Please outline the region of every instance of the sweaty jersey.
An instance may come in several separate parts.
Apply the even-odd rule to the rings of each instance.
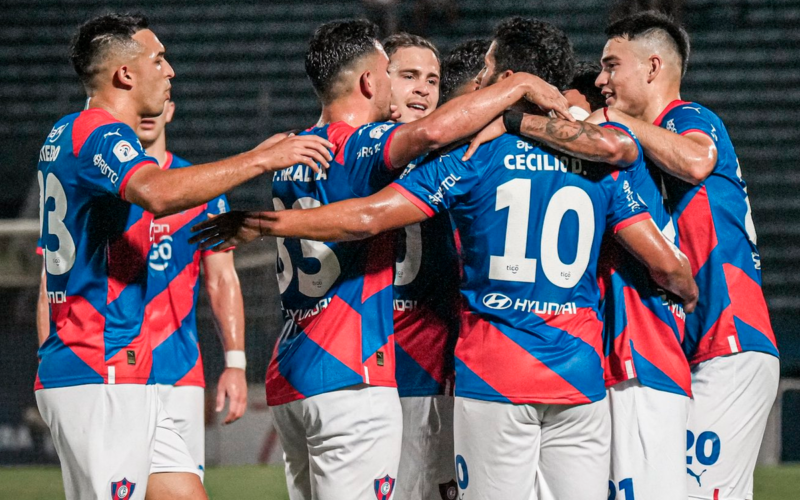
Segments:
[[[409,226],[398,231],[398,248],[394,284],[394,326],[397,386],[401,397],[413,397],[451,394],[454,375],[454,364],[453,353],[458,334],[459,286],[459,268],[450,217],[446,212],[420,223]]]
[[[395,387],[395,352],[392,319],[392,288],[395,254],[395,232],[360,241],[331,243],[277,237],[278,254],[277,275],[285,323],[268,368],[266,385],[268,405],[276,405],[358,384]],[[299,164],[275,173],[272,181],[275,210],[311,208],[352,198],[370,195],[389,184],[397,176],[389,157],[389,147],[394,132],[400,125],[392,123],[372,123],[356,129],[341,121],[302,132],[322,136],[334,144],[333,159],[329,169],[316,173],[307,166]]]
[[[114,118],[105,110],[95,108],[66,116],[56,123],[41,149],[37,173],[40,190],[41,247],[45,264],[47,293],[50,306],[50,334],[39,350],[40,361],[36,389],[91,384],[151,384],[151,341],[142,329],[152,215],[136,210],[124,198],[126,183],[137,169],[156,160],[146,155],[132,129]]]
[[[603,232],[650,217],[634,192],[624,171],[617,172],[604,165],[596,165],[556,153],[508,133],[481,147],[468,163],[460,160],[466,146],[416,167],[392,186],[430,216],[448,210],[460,235],[463,272],[461,291],[465,304],[456,351],[456,396],[518,404],[538,403],[571,404],[592,402],[604,398],[602,329],[596,269]]]
[[[689,366],[681,346],[683,340],[685,315],[681,304],[672,300],[652,281],[646,268],[613,238],[606,238],[603,243],[598,267],[605,335],[605,379],[608,387],[636,377],[643,386],[681,395],[691,396],[691,378]],[[633,189],[647,206],[656,225],[669,240],[675,242],[675,229],[672,219],[664,204],[661,188],[663,184],[661,173],[656,167],[649,168],[639,147],[639,159],[626,170]],[[604,124],[636,138],[629,129],[621,125]]]
[[[717,149],[718,159],[713,171],[705,181],[696,186],[666,175],[668,202],[677,225],[678,246],[689,259],[699,290],[700,299],[693,314],[687,316],[684,350],[692,365],[714,357],[745,351],[758,351],[778,356],[777,346],[761,285],[761,263],[747,190],[736,154],[724,124],[714,113],[697,103],[672,101],[653,124],[682,135],[694,132],[709,135]]]
[[[216,215],[227,212],[229,208],[226,197],[222,195],[205,204],[188,210],[155,220],[151,229],[153,243],[148,258],[148,277],[144,327],[150,336],[153,348],[153,372],[156,383],[179,386],[205,386],[202,359],[199,346],[195,312],[199,290],[200,258],[212,254],[212,250],[201,251],[198,244],[188,244],[192,226],[203,221],[210,215]],[[166,162],[161,169],[190,167],[189,162],[168,152]]]

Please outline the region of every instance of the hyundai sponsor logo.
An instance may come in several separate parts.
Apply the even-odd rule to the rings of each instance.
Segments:
[[[491,309],[499,310],[503,310],[508,308],[512,306],[512,299],[500,293],[489,293],[483,297],[482,301],[485,306]]]

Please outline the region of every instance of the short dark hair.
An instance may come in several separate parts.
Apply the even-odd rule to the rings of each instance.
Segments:
[[[318,27],[311,38],[305,60],[306,72],[315,91],[324,104],[331,102],[336,96],[331,94],[337,78],[341,72],[363,57],[376,51],[376,43],[378,39],[378,27],[370,21],[362,19],[356,20],[341,20],[328,22]]]
[[[594,83],[602,70],[601,66],[597,62],[580,61],[575,64],[575,71],[570,88],[574,89],[581,93],[587,100],[592,111],[601,108],[605,106],[605,99],[600,90]]]
[[[401,48],[416,47],[431,50],[434,54],[438,62],[441,64],[440,54],[436,46],[429,40],[420,36],[404,32],[400,32],[389,36],[383,40],[382,44],[388,56],[391,58],[396,51]]]
[[[451,93],[469,81],[475,79],[484,66],[485,55],[491,44],[491,40],[485,39],[471,39],[458,45],[446,56],[442,62],[440,86],[441,102],[445,102],[451,98]]]
[[[140,14],[115,14],[111,13],[93,18],[82,24],[72,39],[70,51],[70,60],[84,87],[88,89],[92,88],[94,77],[100,72],[100,66],[109,53],[116,49],[133,48],[135,43],[132,38],[137,32],[149,28],[149,23],[146,17]]]
[[[497,45],[495,52],[495,74],[499,74],[507,70],[530,73],[539,77],[561,90],[567,90],[572,80],[575,61],[572,45],[565,33],[551,24],[540,20],[515,17],[502,21],[495,30],[493,38]]]
[[[637,13],[611,23],[606,29],[605,32],[609,39],[620,37],[630,40],[651,35],[657,32],[664,34],[671,43],[672,47],[681,59],[681,76],[686,74],[690,53],[690,38],[685,29],[671,17],[658,11],[649,10]]]

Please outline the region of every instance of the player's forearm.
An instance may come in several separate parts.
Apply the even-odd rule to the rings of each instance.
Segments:
[[[225,351],[245,351],[245,325],[243,301],[239,279],[233,264],[233,257],[231,253],[211,255],[204,260],[204,265],[206,273],[205,284],[218,333]],[[216,259],[220,262],[214,270],[207,262],[212,259]]]
[[[46,287],[46,275],[43,267],[43,269],[40,283],[39,294],[37,304],[36,323],[39,347],[42,345],[49,335],[50,315],[49,304]]]
[[[684,254],[676,250],[675,259],[668,259],[663,265],[658,268],[651,268],[650,271],[651,276],[658,285],[680,297],[685,305],[695,302],[698,296],[698,288],[692,276],[692,272],[690,264]]]
[[[160,217],[198,206],[216,197],[229,191],[235,187],[264,173],[266,169],[258,151],[252,151],[216,162],[177,169],[162,170],[154,167],[140,170],[133,174],[125,192],[127,200]]]
[[[516,103],[533,90],[532,81],[535,77],[521,73],[516,73],[494,85],[459,97],[450,101],[426,117],[404,126],[398,129],[390,147],[391,163],[397,168],[404,166],[409,162],[420,156],[466,138],[478,132],[506,109]]]
[[[716,160],[716,149],[709,139],[706,145],[701,144],[691,138],[679,135],[666,129],[638,120],[619,112],[614,112],[610,117],[615,121],[622,123],[630,128],[638,138],[645,153],[657,166],[669,174],[694,185],[704,181],[713,170]]]
[[[521,135],[543,142],[553,148],[579,158],[624,167],[631,165],[638,157],[638,148],[634,141],[626,134],[616,130],[581,121],[571,122],[561,119],[529,114],[525,114],[520,128]]]

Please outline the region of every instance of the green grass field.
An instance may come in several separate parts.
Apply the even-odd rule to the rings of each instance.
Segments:
[[[288,500],[282,468],[273,466],[211,467],[206,474],[206,486],[211,500],[245,500],[249,499],[270,500]],[[0,500],[58,500],[64,498],[59,469],[52,467],[0,467]],[[791,500],[800,499],[800,465],[756,469],[754,500]]]

